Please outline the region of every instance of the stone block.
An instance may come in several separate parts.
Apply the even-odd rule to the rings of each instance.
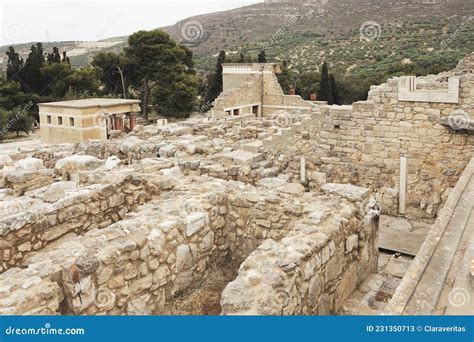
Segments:
[[[356,234],[349,236],[346,241],[346,253],[350,253],[351,252],[358,247],[358,238],[359,238],[357,234]]]
[[[212,159],[217,161],[221,161],[225,163],[233,163],[240,166],[251,165],[256,162],[263,160],[263,154],[242,150],[237,150],[235,151],[218,154],[212,157]]]
[[[209,217],[207,213],[203,212],[192,212],[186,216],[186,233],[188,237],[189,237],[195,234],[205,227],[209,225]]]

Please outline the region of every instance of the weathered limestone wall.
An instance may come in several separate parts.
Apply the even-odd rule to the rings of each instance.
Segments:
[[[4,272],[0,279],[0,289],[7,291],[0,294],[0,313],[35,314],[146,314],[164,306],[165,302],[190,285],[203,280],[210,261],[219,262],[226,257],[227,251],[222,238],[225,220],[219,208],[225,205],[222,185],[218,182],[188,184],[192,190],[179,187],[173,192],[165,193],[158,199],[147,204],[123,220],[102,229],[94,228],[80,236],[73,236],[59,240],[53,249],[40,251],[29,258],[28,269],[13,268]],[[156,183],[169,182],[169,178],[157,176]],[[45,270],[44,260],[50,261]]]
[[[160,195],[123,219],[104,228],[95,227],[80,235],[72,235],[58,239],[52,248],[45,248],[28,256],[27,268],[11,268],[0,275],[0,314],[150,314],[163,309],[179,293],[204,281],[212,268],[223,267],[231,260],[240,263],[265,240],[279,241],[292,231],[299,230],[294,224],[306,216],[314,223],[318,216],[322,220],[331,212],[337,212],[352,223],[361,222],[356,210],[349,210],[344,206],[335,205],[341,200],[341,188],[327,189],[335,194],[322,199],[313,194],[303,194],[303,186],[274,179],[263,180],[257,188],[242,183],[203,177],[189,177],[176,182],[166,176],[155,175],[153,183],[170,185]],[[366,270],[370,271],[376,259],[374,236],[361,234],[356,242],[355,237],[351,237],[352,249],[357,245],[365,261]],[[360,206],[367,197],[369,191],[362,189],[362,193],[342,191],[354,200],[352,207]],[[339,256],[352,260],[355,253]],[[324,208],[318,204],[329,202],[334,203]],[[344,268],[338,276],[347,276]],[[332,229],[332,223],[328,223],[327,229]]]
[[[283,110],[299,110],[308,111],[312,109],[312,106],[310,102],[303,100],[300,96],[296,95],[288,95],[281,94],[277,95],[271,95],[265,96],[264,100],[263,111],[264,116]]]
[[[107,184],[99,184],[63,192],[55,202],[49,203],[42,200],[29,197],[16,197],[0,202],[0,207],[5,215],[0,218],[0,254],[2,262],[0,271],[22,264],[24,258],[32,252],[44,248],[52,242],[69,233],[83,234],[89,230],[106,227],[120,220],[130,211],[159,194],[159,186],[148,182],[145,177],[129,175],[120,179],[113,179]]]
[[[239,264],[266,239],[280,240],[289,232],[297,219],[303,215],[303,204],[304,198],[296,200],[294,198],[298,198],[303,194],[304,188],[298,184],[289,184],[283,181],[276,179],[265,179],[257,183],[260,187],[250,193],[241,193],[229,196],[227,218],[225,230],[225,235],[228,241],[230,254],[233,260],[237,260]]]
[[[455,185],[459,177],[474,153],[474,134],[466,128],[466,123],[474,119],[474,75],[467,69],[458,69],[449,74],[422,79],[418,82],[422,88],[437,88],[432,83],[445,82],[449,76],[456,75],[460,81],[459,104],[445,103],[405,102],[398,100],[398,78],[392,79],[385,84],[372,88],[368,101],[356,103],[352,106],[321,106],[320,112],[314,111],[307,115],[282,114],[276,121],[280,121],[280,132],[263,140],[265,150],[274,155],[282,153],[290,156],[288,165],[294,179],[300,179],[300,157],[305,157],[310,186],[325,181],[340,183],[348,183],[378,189],[379,197],[385,201],[384,210],[392,214],[397,214],[400,165],[400,156],[408,157],[408,180],[407,213],[416,217],[434,216],[447,196],[447,189]],[[443,124],[443,122],[457,124],[457,130]]]
[[[255,64],[224,64],[223,79],[223,91],[213,103],[213,108],[208,115],[214,119],[221,120],[225,119],[232,115],[234,109],[238,109],[242,115],[265,116],[281,109],[309,109],[312,107],[310,103],[301,99],[299,96],[291,96],[285,95],[277,79],[276,74],[279,70],[278,66],[270,63]],[[257,115],[252,112],[252,106],[259,106]]]
[[[20,196],[26,192],[32,190],[51,184],[53,181],[54,171],[50,169],[43,169],[39,170],[18,170],[14,172],[2,173],[0,170],[0,188],[8,188],[12,189],[14,195]]]
[[[304,210],[309,216],[296,222],[289,233],[281,240],[268,239],[255,250],[240,267],[238,277],[225,288],[221,301],[223,314],[232,315],[288,315],[317,314],[322,315],[333,314],[341,308],[342,304],[362,281],[371,273],[376,271],[378,256],[377,247],[378,210],[374,201],[368,201],[368,190],[347,185],[326,184],[327,193],[338,193],[348,197],[343,199],[329,195],[311,199],[309,194],[305,199]],[[361,218],[366,217],[365,223]]]
[[[224,119],[226,116],[225,111],[237,109],[241,112],[239,115],[252,114],[252,106],[257,105],[261,108],[262,98],[262,89],[261,80],[257,79],[256,80],[249,82],[238,88],[233,88],[223,93],[214,101],[212,110],[211,111],[213,119]]]

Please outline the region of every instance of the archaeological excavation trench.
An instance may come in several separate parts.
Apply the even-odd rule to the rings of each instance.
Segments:
[[[303,186],[276,180],[267,180],[261,188],[241,183],[201,177],[177,182],[178,169],[161,171],[161,175],[140,174],[138,167],[134,177],[117,178],[115,185],[78,187],[51,205],[35,207],[20,221],[18,215],[12,215],[2,252],[12,254],[1,276],[1,287],[5,296],[3,313],[85,314],[187,314],[250,313],[287,314],[310,313],[317,307],[319,313],[335,311],[355,288],[367,271],[375,268],[376,254],[374,247],[376,228],[370,217],[366,223],[362,218],[370,216],[369,190],[349,186],[329,186],[326,194],[305,193]],[[96,214],[101,210],[116,218]],[[261,300],[269,302],[262,307]]]

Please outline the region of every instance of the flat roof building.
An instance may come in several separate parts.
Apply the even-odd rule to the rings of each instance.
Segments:
[[[43,143],[77,143],[88,139],[107,140],[111,130],[132,131],[135,125],[136,115],[140,110],[140,100],[122,99],[107,99],[93,98],[88,99],[43,103],[38,104],[41,130],[41,139]]]

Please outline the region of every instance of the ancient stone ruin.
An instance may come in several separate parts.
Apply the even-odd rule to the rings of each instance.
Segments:
[[[257,115],[225,115],[226,105],[215,104],[221,120],[193,119],[166,125],[135,126],[133,132],[112,134],[110,140],[89,140],[74,144],[42,145],[33,143],[14,148],[0,146],[0,314],[92,315],[191,314],[325,315],[330,314],[473,314],[473,274],[469,264],[474,258],[473,240],[474,224],[474,137],[472,133],[474,110],[474,55],[466,57],[454,71],[421,78],[396,78],[371,89],[368,100],[349,106],[333,106],[293,99],[306,104],[295,109],[287,98],[277,104],[286,108],[265,111],[265,98]],[[219,100],[240,108],[226,91]]]

